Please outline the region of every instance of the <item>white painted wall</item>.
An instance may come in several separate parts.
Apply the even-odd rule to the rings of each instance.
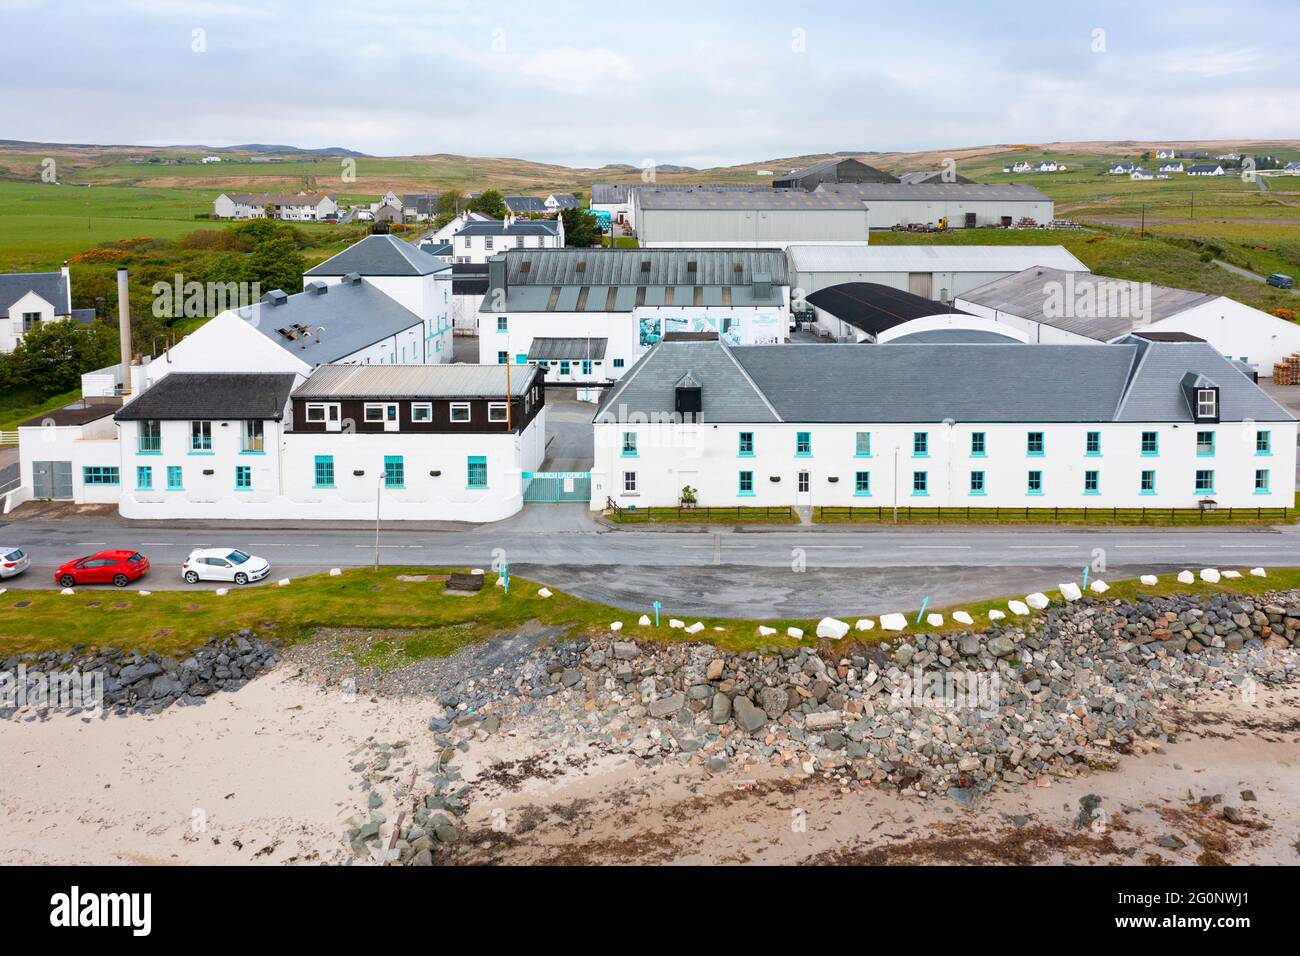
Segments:
[[[83,480],[83,469],[88,466],[119,466],[117,431],[110,415],[81,426],[63,426],[47,425],[19,428],[20,473],[22,492],[13,497],[14,504],[30,499],[33,488],[32,462],[37,461],[66,461],[72,464],[73,501],[79,505],[117,501],[121,487],[108,485],[86,485]]]
[[[1223,507],[1290,507],[1294,506],[1296,422],[1202,425],[1187,424],[1001,425],[956,424],[826,425],[596,424],[591,508],[603,508],[607,495],[622,506],[676,506],[683,484],[697,488],[700,506],[829,505],[947,507],[1195,507],[1204,496],[1195,492],[1195,472],[1201,468],[1215,471],[1213,498]],[[1142,431],[1157,431],[1160,451],[1154,458],[1139,454]],[[1197,431],[1215,432],[1214,456],[1197,457]],[[1044,431],[1045,455],[1027,456],[1027,431]],[[1255,455],[1255,430],[1270,430],[1272,455]],[[929,433],[929,457],[913,457],[913,433]],[[872,457],[855,457],[857,431],[870,432]],[[811,432],[812,456],[795,456],[797,431]],[[1087,431],[1101,432],[1101,456],[1085,456]],[[986,433],[986,457],[971,457],[971,432]],[[741,470],[754,472],[754,495],[740,496],[738,477]],[[1140,472],[1156,471],[1156,494],[1140,494]],[[622,432],[638,433],[636,457],[622,455]],[[738,455],[740,431],[754,433],[754,456]],[[986,494],[970,495],[970,471],[984,471]],[[1269,494],[1254,493],[1255,469],[1269,470]],[[1042,471],[1043,495],[1028,495],[1028,471]],[[1084,471],[1099,471],[1099,494],[1084,494]],[[855,472],[870,473],[870,496],[855,495]],[[912,494],[913,471],[928,474],[928,495]],[[638,493],[623,492],[623,473],[636,472]],[[809,472],[810,492],[797,494],[798,472]]]
[[[452,239],[454,261],[460,263],[470,263],[483,264],[492,256],[516,248],[536,249],[541,248],[563,248],[563,240],[558,236],[505,236],[455,235]]]
[[[1255,365],[1261,378],[1272,378],[1274,364],[1289,355],[1300,351],[1300,326],[1226,297],[1218,297],[1209,302],[1144,327],[1144,331],[1185,332],[1204,339],[1223,355]]]
[[[999,323],[987,318],[965,315],[945,314],[915,319],[901,324],[883,332],[876,339],[877,344],[885,344],[903,336],[926,331],[960,329],[992,332],[1001,335],[1010,336],[1023,343],[1029,339],[1027,333],[1006,323]]]
[[[40,323],[54,321],[58,314],[68,315],[62,304],[52,303],[30,290],[9,307],[7,319],[0,319],[0,352],[7,353],[12,352],[22,337],[24,326],[24,313],[38,314]]]

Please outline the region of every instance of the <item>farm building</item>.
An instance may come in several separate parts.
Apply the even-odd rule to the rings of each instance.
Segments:
[[[785,256],[775,249],[595,249],[517,250],[489,259],[487,289],[479,310],[479,362],[486,364],[536,364],[547,368],[548,384],[600,385],[618,380],[646,349],[672,333],[707,333],[734,344],[772,344],[787,340],[789,293]]]
[[[877,183],[856,185],[825,185],[818,187],[817,195],[832,195],[857,202],[869,209],[870,229],[884,229],[915,224],[937,224],[941,218],[948,217],[948,228],[1010,226],[1027,217],[1043,225],[1054,218],[1054,202],[1034,186],[1019,184],[975,184],[937,183],[918,185]]]
[[[590,208],[593,212],[603,212],[608,213],[616,231],[635,232],[636,220],[634,205],[634,194],[641,189],[651,189],[660,191],[693,192],[766,192],[770,187],[766,184],[741,184],[733,183],[713,184],[653,183],[629,184],[593,184]],[[619,230],[618,226],[624,226],[626,230]]]
[[[709,189],[669,190],[645,187],[633,190],[634,217],[641,247],[784,248],[790,244],[837,243],[866,240],[868,219],[864,205],[852,196],[788,189],[717,190]]]
[[[1081,272],[1036,266],[958,295],[953,304],[963,311],[993,319],[1026,332],[1033,343],[1086,344],[1111,341],[1134,332],[1183,333],[1202,339],[1222,354],[1255,369],[1261,377],[1271,377],[1274,363],[1300,350],[1300,326],[1226,297],[1122,280]]]
[[[899,183],[897,177],[852,158],[840,158],[827,160],[774,177],[770,184],[775,189],[798,189],[813,191],[823,184],[862,183]]]
[[[926,298],[950,303],[955,295],[1036,265],[1044,265],[1066,270],[1086,271],[1086,267],[1062,246],[881,245],[874,246],[860,242],[829,245],[792,245],[787,250],[794,288],[806,296],[813,292],[846,282],[871,282],[909,291]]]

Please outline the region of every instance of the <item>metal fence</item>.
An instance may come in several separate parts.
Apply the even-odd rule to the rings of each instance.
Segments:
[[[1105,524],[1211,524],[1247,521],[1287,523],[1295,519],[1295,508],[1218,508],[1213,510],[1166,508],[1094,508],[930,507],[901,506],[897,507],[824,506],[817,509],[815,519],[822,522],[855,521],[893,522],[896,513],[898,522],[924,521],[939,522],[1075,522]]]
[[[796,520],[796,515],[793,507],[787,506],[697,506],[657,507],[644,510],[620,506],[608,497],[605,508],[621,521],[649,521],[658,518],[687,521],[694,520],[705,522],[716,520],[740,521],[749,518]]]
[[[590,473],[566,472],[526,472],[522,474],[523,482],[523,501],[530,503],[588,503],[590,499]]]

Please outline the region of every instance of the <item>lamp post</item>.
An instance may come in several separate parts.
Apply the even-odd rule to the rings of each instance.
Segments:
[[[382,491],[386,477],[385,473],[381,471],[377,483],[376,508],[375,538],[374,547],[374,571],[377,572],[379,568],[380,524],[380,507],[382,495]]]

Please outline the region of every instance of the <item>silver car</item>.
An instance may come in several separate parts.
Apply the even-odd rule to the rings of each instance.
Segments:
[[[0,579],[5,579],[13,577],[26,571],[30,565],[29,556],[21,549],[0,546]]]

